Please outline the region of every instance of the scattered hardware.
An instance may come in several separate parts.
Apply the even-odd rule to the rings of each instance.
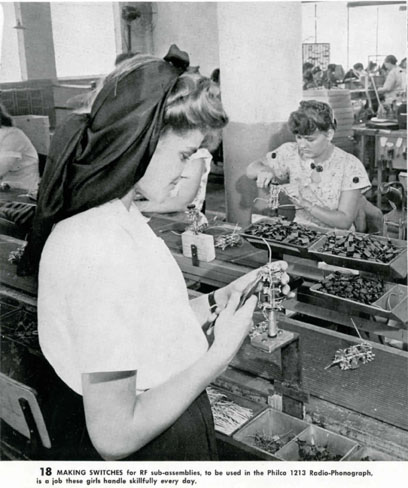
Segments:
[[[214,237],[215,247],[224,250],[231,247],[237,247],[241,245],[242,244],[242,240],[241,236],[237,233],[235,229],[232,233],[221,234],[217,236]]]
[[[333,361],[329,365],[324,368],[329,369],[330,367],[338,364],[341,370],[346,370],[359,368],[360,364],[366,364],[374,359],[375,355],[372,351],[372,346],[366,342],[362,342],[362,343],[351,346],[345,349],[340,349],[336,351]]]
[[[257,433],[252,436],[254,440],[254,445],[259,448],[272,454],[276,452],[288,442],[295,437],[295,434],[291,431],[283,434],[277,435],[270,435],[263,433]]]
[[[298,444],[299,457],[301,461],[336,461],[340,460],[343,456],[331,453],[326,447],[319,446],[313,443],[310,444],[306,441],[300,439],[296,439],[296,443]]]
[[[9,252],[8,261],[13,264],[18,264],[20,261],[24,253],[24,251],[26,244],[25,244],[15,249],[17,250]]]

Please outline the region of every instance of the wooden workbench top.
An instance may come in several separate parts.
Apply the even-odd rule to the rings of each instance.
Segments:
[[[302,321],[309,315],[322,319],[324,309],[328,320],[334,323],[347,324],[347,317],[332,310],[298,302],[303,307],[299,312],[296,302],[289,308],[300,314],[298,320],[285,322],[287,329],[298,333],[301,339],[306,386],[315,397],[332,402],[360,413],[408,430],[408,418],[403,413],[408,403],[408,391],[406,387],[406,373],[408,369],[408,353],[376,344],[376,360],[356,371],[342,371],[335,369],[324,371],[324,367],[339,347],[347,347],[347,335],[325,329],[325,326],[315,326]],[[257,250],[245,241],[242,246],[221,251],[217,249],[217,257],[214,261],[193,266],[192,260],[182,255],[180,232],[183,226],[173,218],[165,216],[153,216],[149,222],[153,230],[164,239],[182,270],[185,277],[217,287],[227,284],[251,269],[264,265],[268,261],[267,251]],[[23,242],[7,236],[0,236],[0,285],[24,292],[33,297],[36,297],[36,280],[32,277],[17,277],[15,265],[8,262],[9,253]],[[322,271],[318,269],[315,261],[289,256],[289,274],[317,281],[322,275]],[[366,327],[378,328],[382,325],[362,319],[357,322],[362,331]],[[253,364],[255,374],[260,363],[258,356]],[[237,361],[242,361],[242,354],[237,356]]]

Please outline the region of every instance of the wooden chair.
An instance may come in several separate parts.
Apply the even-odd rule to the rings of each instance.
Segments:
[[[20,459],[45,459],[47,456],[47,450],[51,448],[51,442],[37,398],[37,394],[35,390],[9,377],[0,372],[0,416],[3,426],[0,441],[0,449],[1,457],[5,459],[15,460]]]

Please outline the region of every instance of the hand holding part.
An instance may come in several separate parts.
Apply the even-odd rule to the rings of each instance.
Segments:
[[[239,293],[234,292],[231,295],[226,306],[219,315],[215,323],[214,330],[214,341],[212,347],[216,347],[222,355],[230,361],[235,355],[249,331],[252,325],[252,318],[256,306],[257,300],[255,296],[250,297],[241,308],[238,308],[240,297]]]
[[[265,168],[266,169],[263,169],[258,173],[256,183],[258,188],[267,188],[268,186],[275,177],[273,170]]]

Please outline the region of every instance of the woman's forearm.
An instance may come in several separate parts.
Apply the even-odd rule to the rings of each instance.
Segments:
[[[162,384],[139,395],[135,396],[135,377],[129,376],[117,384],[117,391],[110,386],[109,393],[116,396],[116,407],[112,415],[112,410],[106,411],[103,404],[109,399],[99,400],[101,392],[96,400],[90,397],[98,393],[95,389],[95,382],[92,383],[93,388],[89,389],[86,384],[89,380],[85,379],[84,389],[89,392],[84,397],[87,425],[93,444],[103,458],[109,460],[123,459],[141,448],[159,435],[177,420],[208,384],[226,369],[228,362],[224,355],[213,346],[199,359],[191,366]],[[100,409],[96,410],[95,405],[100,405]],[[94,406],[89,407],[90,401]],[[84,375],[88,377],[93,375]]]
[[[340,210],[331,210],[327,208],[319,206],[312,206],[308,209],[306,209],[311,216],[319,220],[330,227],[341,229],[349,229],[354,221],[353,217]]]
[[[0,178],[7,174],[13,167],[18,161],[18,158],[10,156],[1,156],[0,154]]]
[[[251,179],[257,179],[258,175],[259,172],[263,170],[268,169],[267,168],[262,161],[263,160],[256,160],[248,165],[246,172],[247,177]]]

